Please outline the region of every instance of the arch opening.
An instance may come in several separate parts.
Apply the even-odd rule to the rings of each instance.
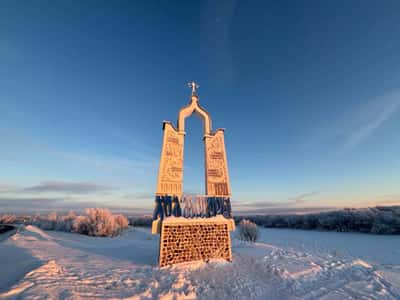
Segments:
[[[185,140],[183,168],[183,194],[198,195],[205,194],[205,174],[204,167],[205,163],[203,135],[204,129],[203,120],[197,116],[192,116],[186,120],[187,132],[188,132],[185,136]]]
[[[178,131],[181,132],[185,132],[185,118],[190,117],[193,113],[195,114],[201,118],[203,122],[203,136],[207,136],[211,134],[212,126],[211,118],[208,112],[203,108],[202,108],[198,102],[198,98],[196,95],[192,95],[190,104],[182,108],[179,112],[177,126],[178,124]]]

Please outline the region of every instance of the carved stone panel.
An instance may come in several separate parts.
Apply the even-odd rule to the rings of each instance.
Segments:
[[[206,194],[212,196],[230,196],[230,190],[229,179],[226,155],[224,140],[224,130],[217,130],[217,132],[213,135],[205,137],[205,153],[206,175]]]
[[[183,168],[184,142],[184,135],[179,133],[170,123],[164,123],[164,133],[158,179],[157,190],[156,194],[162,195],[167,194],[169,195],[174,194],[178,195],[182,193]]]

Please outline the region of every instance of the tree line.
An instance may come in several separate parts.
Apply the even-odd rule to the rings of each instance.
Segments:
[[[234,217],[237,223],[243,219],[247,219],[255,223],[260,226],[272,228],[287,228],[309,230],[319,230],[343,232],[358,232],[378,234],[400,234],[400,206],[377,206],[377,207],[357,209],[349,208],[335,211],[298,215],[266,215],[238,216]]]

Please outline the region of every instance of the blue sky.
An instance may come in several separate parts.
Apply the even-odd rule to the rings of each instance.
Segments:
[[[238,211],[264,209],[275,210],[400,204],[400,3],[396,1],[295,1],[117,1],[6,1],[0,4],[0,211],[20,207],[112,206],[147,211],[151,209],[156,183],[161,146],[163,120],[176,121],[179,109],[189,101],[188,81],[194,80],[200,84],[200,102],[211,114],[214,128],[226,128],[225,136],[231,180],[233,208]],[[184,190],[203,193],[204,181],[201,120],[193,117],[187,120],[187,135],[185,141]]]

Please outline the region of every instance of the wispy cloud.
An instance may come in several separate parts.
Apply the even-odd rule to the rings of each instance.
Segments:
[[[305,202],[309,200],[309,198],[314,196],[318,194],[318,192],[314,191],[311,192],[303,193],[299,195],[292,197],[290,197],[288,203],[295,204],[300,204]]]
[[[373,99],[354,112],[352,119],[350,121],[350,127],[343,146],[344,150],[351,149],[364,141],[383,125],[387,121],[393,117],[400,108],[400,90],[394,90],[380,97]]]
[[[242,210],[235,210],[234,213],[236,216],[245,215],[257,215],[272,214],[276,215],[295,214],[303,214],[316,213],[326,211],[331,211],[339,209],[337,207],[327,206],[321,206],[319,207],[278,207],[258,208]]]
[[[0,196],[0,214],[7,213],[15,213],[20,214],[25,213],[29,214],[36,213],[46,213],[52,211],[56,211],[63,212],[71,210],[79,212],[84,210],[85,208],[98,207],[108,208],[113,211],[124,212],[131,215],[140,215],[149,214],[151,211],[151,204],[147,207],[125,206],[117,206],[110,203],[104,203],[100,201],[84,201],[72,198],[46,197],[31,197],[27,198],[23,197],[7,197],[1,198]]]
[[[210,61],[209,68],[213,71],[209,74],[218,80],[222,83],[226,85],[232,84],[235,78],[236,70],[230,45],[230,34],[232,30],[232,23],[237,5],[236,1],[208,1],[203,14],[204,18],[202,35],[203,34],[207,46],[203,48],[207,57]]]
[[[0,193],[5,192],[13,191],[14,190],[17,188],[15,185],[0,183]]]
[[[108,155],[107,156],[95,154],[89,155],[80,154],[54,149],[47,147],[47,152],[58,157],[100,169],[114,171],[128,170],[131,171],[147,169],[155,169],[157,165],[155,159],[149,158],[141,160],[134,160],[126,158],[120,157],[116,157]]]
[[[59,181],[53,180],[55,181],[47,181],[31,186],[20,186],[8,184],[0,184],[0,194],[15,195],[31,195],[45,193],[56,193],[60,195],[75,194],[77,195],[82,194],[90,194],[103,193],[109,191],[115,190],[116,188],[110,185],[102,184],[91,182],[79,182]]]
[[[154,193],[146,192],[137,192],[135,193],[131,193],[123,195],[121,198],[127,200],[153,200],[155,195]]]
[[[318,192],[312,191],[293,196],[285,200],[277,201],[265,201],[243,202],[237,202],[233,204],[238,211],[251,211],[266,210],[264,209],[271,210],[285,210],[285,209],[298,207],[299,204],[305,204],[312,197],[318,194]]]
[[[112,187],[95,183],[87,182],[74,182],[52,181],[47,181],[34,186],[24,188],[21,190],[22,192],[39,193],[59,193],[82,194],[95,193],[99,192],[106,191],[113,189]]]
[[[95,203],[81,202],[73,200],[68,198],[48,197],[31,197],[27,198],[23,197],[11,197],[4,197],[0,198],[0,203],[1,209],[0,213],[7,211],[9,212],[30,211],[53,209],[64,209],[73,207],[77,208],[81,208],[90,207],[97,204]]]
[[[158,155],[148,150],[150,147],[145,144],[134,143],[137,149],[141,144],[140,148],[146,149],[141,152],[136,154],[136,156],[129,157],[117,156],[109,154],[100,154],[96,152],[90,153],[83,153],[71,150],[67,150],[51,145],[45,143],[21,132],[17,130],[4,130],[0,129],[0,132],[5,143],[14,147],[26,148],[28,147],[42,154],[46,154],[49,156],[100,170],[115,171],[127,171],[131,172],[147,170],[155,170],[158,165]],[[7,152],[2,154],[1,159],[17,161],[18,158]]]
[[[394,89],[378,97],[367,99],[357,106],[343,111],[342,115],[335,114],[334,118],[328,118],[322,123],[317,126],[310,139],[305,145],[308,149],[314,147],[316,144],[329,146],[329,149],[335,149],[340,152],[344,152],[352,150],[372,136],[388,121],[392,119],[400,110],[400,89]]]
[[[29,186],[19,186],[2,183],[0,185],[0,214],[6,212],[34,212],[76,210],[81,210],[88,207],[105,207],[113,210],[124,211],[131,213],[138,213],[142,214],[151,212],[154,195],[145,191],[128,193],[115,186],[93,182],[73,182],[52,180]]]

